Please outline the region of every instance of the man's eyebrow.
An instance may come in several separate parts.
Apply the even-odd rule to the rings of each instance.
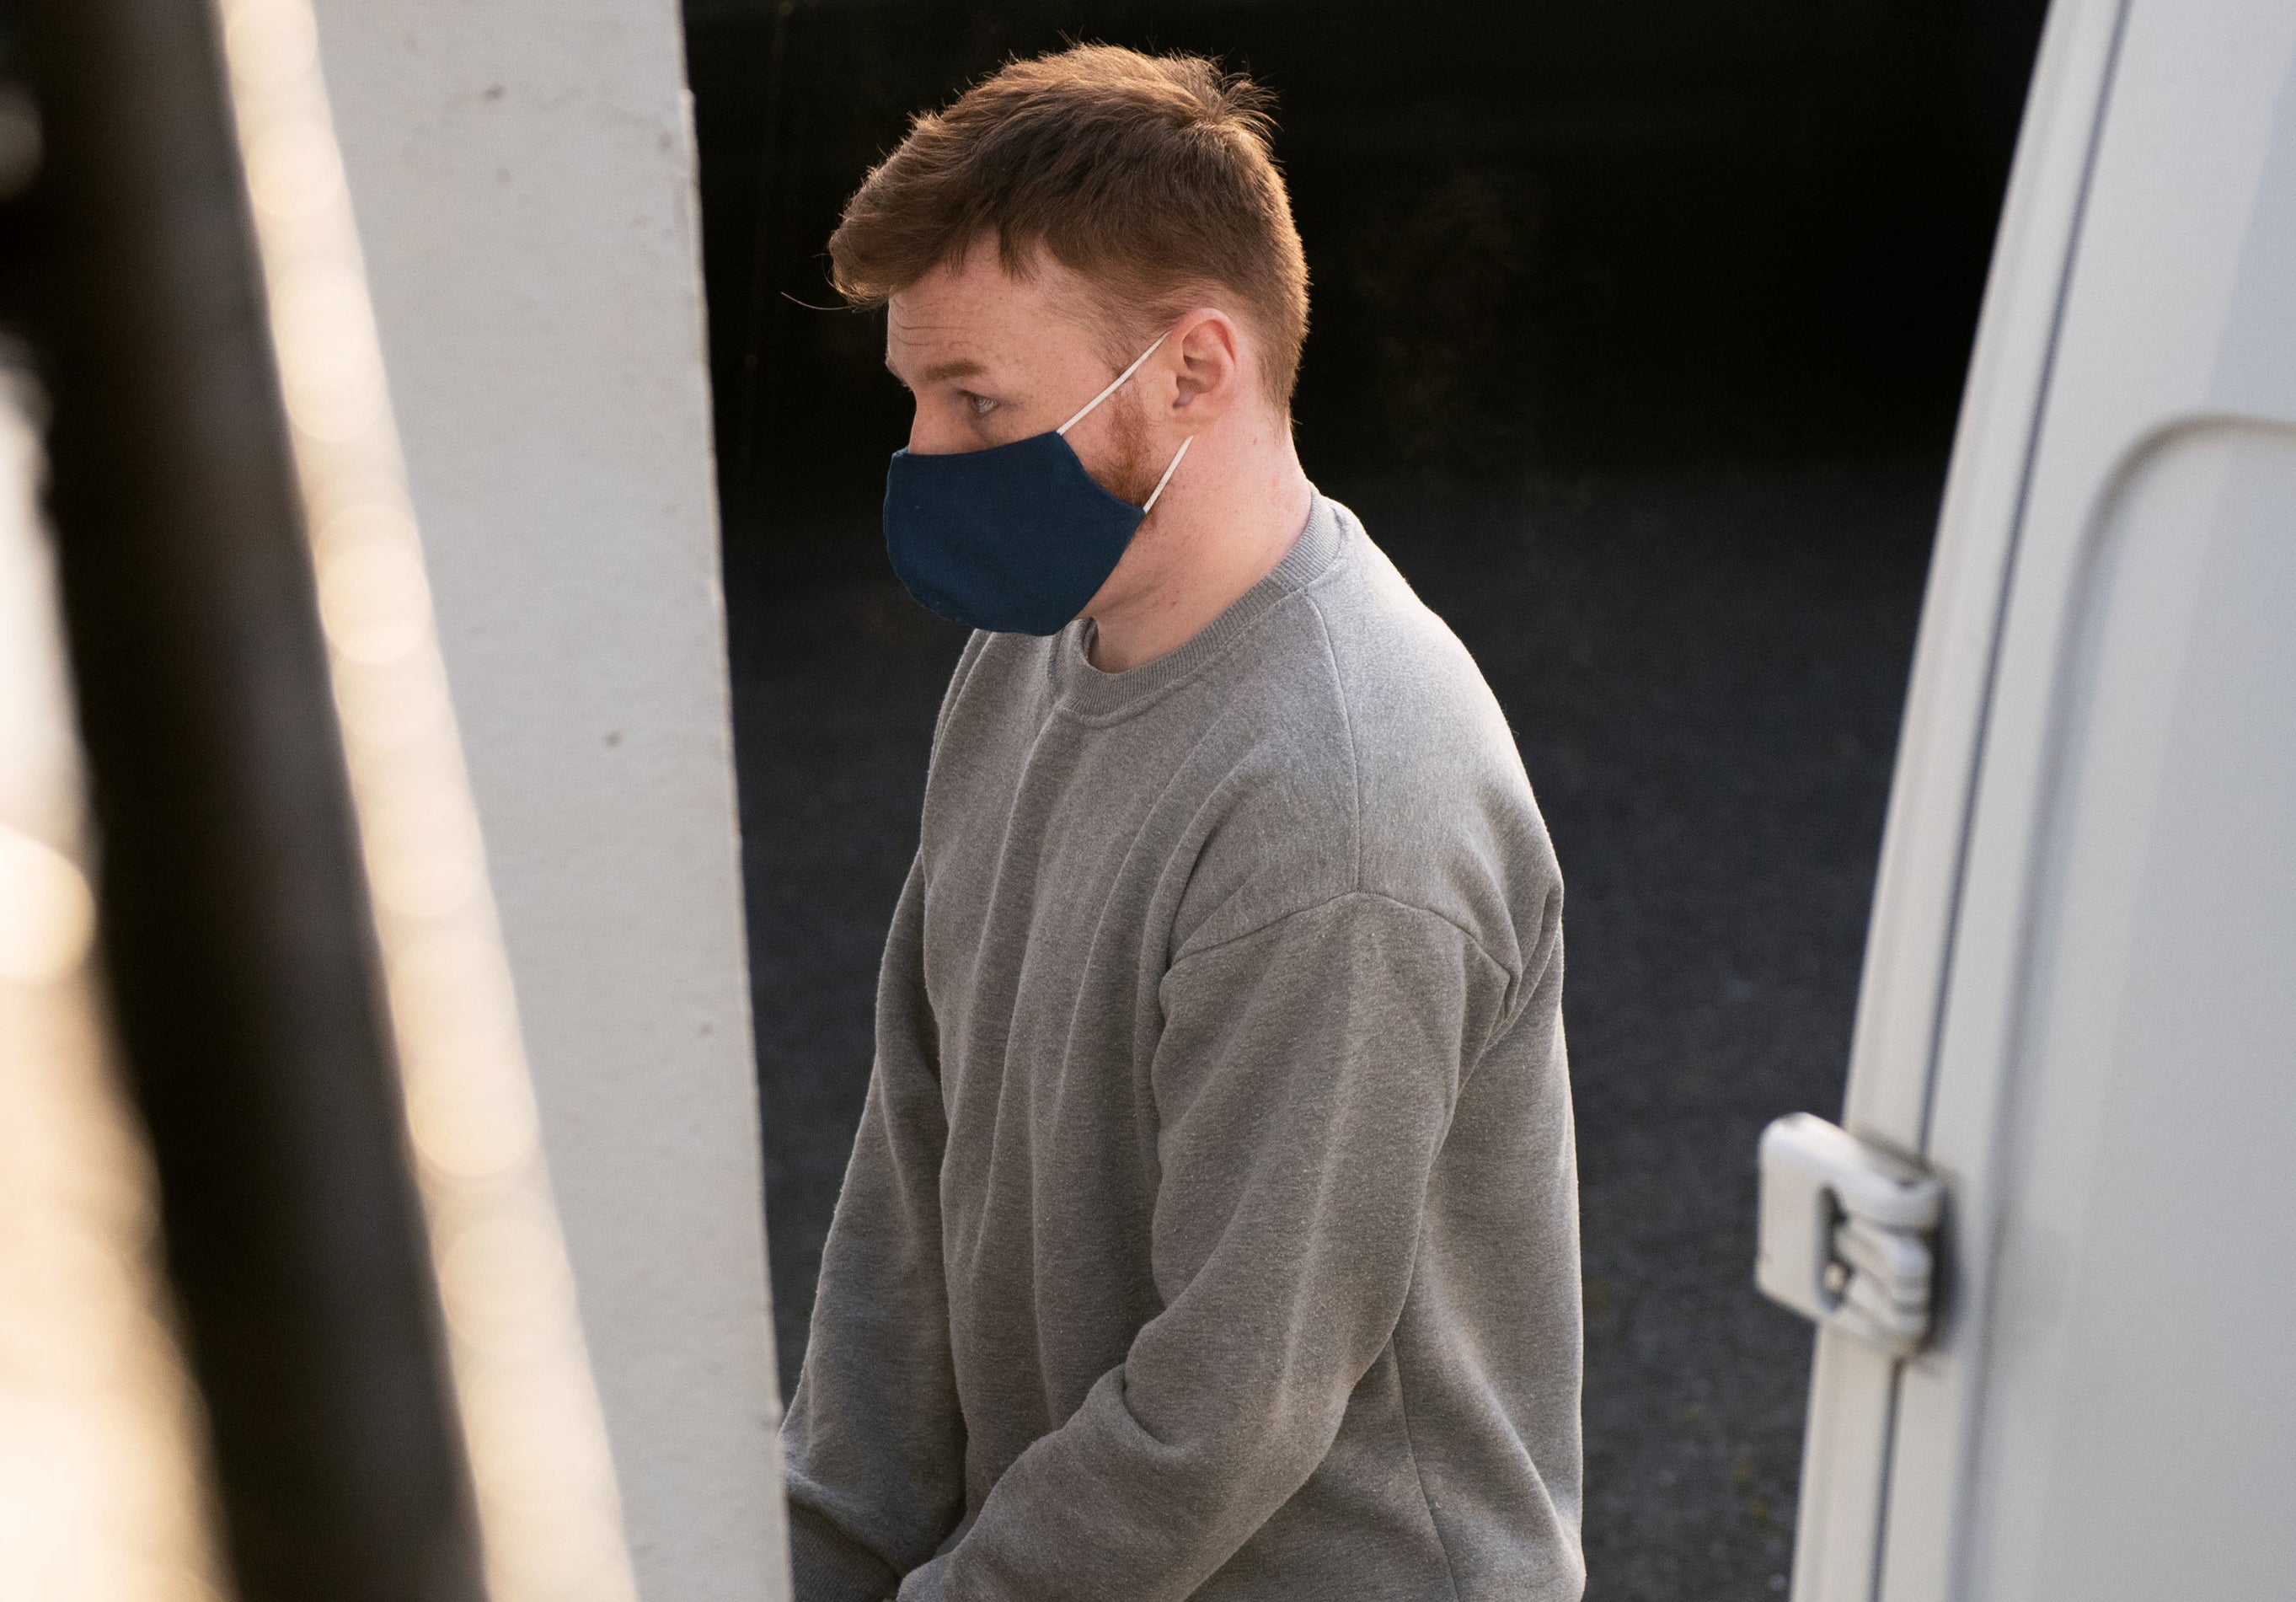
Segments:
[[[929,384],[950,379],[974,376],[988,371],[983,364],[974,358],[955,358],[928,366],[920,375],[916,382]],[[891,370],[890,360],[887,367]]]

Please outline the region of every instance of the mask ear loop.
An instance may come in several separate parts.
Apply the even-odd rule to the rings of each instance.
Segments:
[[[1170,480],[1193,441],[1193,436],[1185,439],[1141,510],[1144,517],[1151,511]]]
[[[1100,392],[1054,431],[1063,437],[1071,428],[1118,390],[1143,366],[1168,336],[1168,330]],[[1151,511],[1168,483],[1193,440],[1192,436],[1185,440],[1141,510],[1144,517]]]
[[[1143,366],[1168,336],[1168,331],[1160,336],[1114,380],[1054,431],[1062,436],[1114,392]]]

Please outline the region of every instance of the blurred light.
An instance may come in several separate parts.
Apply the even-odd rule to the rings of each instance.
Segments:
[[[305,0],[242,0],[224,7],[226,52],[235,90],[243,96],[282,89],[292,94],[316,69],[316,17]]]
[[[94,907],[86,881],[76,866],[58,850],[0,822],[0,982],[37,985],[53,982],[78,966],[88,948],[94,930]]]
[[[407,1122],[446,1322],[455,1394],[476,1495],[488,1590],[495,1602],[636,1602],[611,1459],[575,1309],[572,1278],[549,1195],[532,1094],[431,610],[339,152],[331,131],[308,0],[217,0],[280,377],[303,497],[334,694],[367,874]]]
[[[344,179],[333,144],[323,127],[307,123],[284,125],[269,132],[259,145],[251,146],[247,152],[248,184],[256,209],[266,215],[287,218],[317,211],[334,202]]]
[[[0,370],[0,1597],[33,1602],[216,1602],[219,1595],[211,1512],[205,1495],[203,1426],[172,1329],[155,1244],[154,1179],[138,1128],[121,1098],[101,993],[89,963],[96,916],[83,864],[83,783],[46,536],[37,510],[41,456],[20,381]]]
[[[273,283],[272,318],[275,341],[282,353],[294,353],[280,364],[289,415],[299,433],[317,443],[352,443],[381,423],[386,401],[381,362],[362,279],[349,264],[300,264]],[[296,175],[306,186],[283,196],[278,209],[258,215],[258,235],[265,222],[284,226],[343,209],[327,204],[327,194],[312,185],[309,173]]]
[[[336,649],[363,664],[383,665],[425,646],[430,625],[429,592],[414,533],[404,515],[385,503],[366,503],[334,515],[316,540],[316,571],[324,624]]]

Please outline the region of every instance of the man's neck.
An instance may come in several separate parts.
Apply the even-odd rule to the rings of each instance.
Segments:
[[[1089,658],[1095,667],[1113,674],[1143,665],[1185,645],[1276,566],[1295,543],[1308,517],[1314,492],[1293,452],[1287,425],[1238,442],[1200,440],[1143,527],[1110,586],[1087,611],[1094,621]]]

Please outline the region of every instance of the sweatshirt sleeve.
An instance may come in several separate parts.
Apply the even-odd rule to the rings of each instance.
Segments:
[[[796,1602],[880,1602],[955,1529],[963,1502],[964,1434],[950,1354],[939,1189],[947,1126],[938,1076],[937,1037],[922,972],[922,880],[921,864],[913,864],[898,904],[878,982],[876,1054],[857,1138],[829,1231],[807,1353],[783,1431]]]
[[[900,1602],[1102,1602],[1114,1595],[1145,1602],[1189,1597],[1300,1489],[1326,1456],[1354,1389],[1392,1336],[1413,1272],[1428,1186],[1466,1071],[1492,1036],[1514,990],[1508,974],[1462,929],[1432,913],[1370,893],[1349,892],[1174,963],[1160,986],[1165,1022],[1152,1064],[1161,1169],[1152,1223],[1153,1270],[1164,1305],[1062,1426],[1035,1442],[996,1483],[963,1540],[903,1584]]]

